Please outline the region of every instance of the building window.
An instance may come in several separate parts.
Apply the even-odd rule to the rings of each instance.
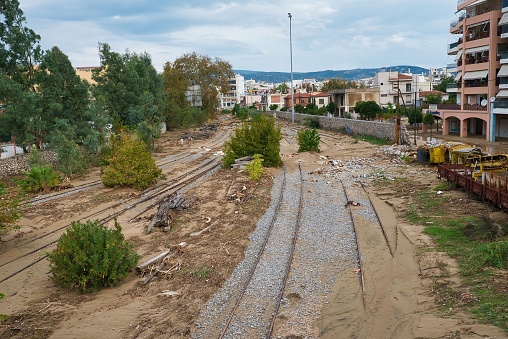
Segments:
[[[381,97],[387,97],[389,95],[385,94],[381,94]]]
[[[301,99],[300,102],[301,104],[305,103],[305,99]]]
[[[406,84],[406,92],[411,92],[411,84]]]
[[[324,105],[324,99],[319,99],[319,103],[320,105]]]

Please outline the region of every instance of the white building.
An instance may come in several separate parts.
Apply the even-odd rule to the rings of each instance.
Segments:
[[[226,95],[220,97],[220,101],[221,107],[225,109],[232,109],[236,104],[240,104],[245,95],[246,90],[245,89],[245,80],[243,76],[235,73],[235,77],[228,80],[230,88]]]

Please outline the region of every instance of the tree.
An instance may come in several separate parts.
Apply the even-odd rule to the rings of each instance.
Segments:
[[[275,88],[275,92],[284,93],[282,94],[288,93],[289,89],[289,88],[286,83],[282,83]]]
[[[162,75],[158,74],[152,63],[151,57],[146,53],[138,54],[127,51],[122,55],[112,51],[108,44],[101,44],[101,68],[94,71],[92,77],[97,83],[93,87],[95,98],[102,104],[102,108],[114,121],[114,128],[117,132],[125,128],[138,131],[150,146],[153,139],[157,137],[160,125],[163,120],[164,92]]]
[[[426,96],[426,103],[431,104],[440,104],[442,101],[442,96],[439,94],[430,94]]]
[[[186,91],[189,85],[199,86],[201,97],[202,108],[205,112],[208,118],[214,118],[217,114],[220,108],[217,98],[219,92],[223,94],[229,92],[229,81],[234,75],[231,64],[219,58],[212,59],[211,57],[194,53],[185,54],[172,63],[167,63],[164,69],[164,77],[167,82],[166,90],[175,81],[178,87],[176,91],[166,92],[169,101],[181,102],[183,86],[187,84]]]
[[[330,91],[343,89],[358,88],[363,88],[366,87],[362,84],[355,81],[350,81],[345,79],[337,78],[332,78],[323,84],[322,91]]]
[[[296,104],[294,107],[294,111],[297,113],[304,113],[305,109],[305,107],[304,106],[300,104]]]
[[[306,114],[317,115],[318,113],[318,109],[317,105],[313,103],[310,103],[305,107],[304,112]]]
[[[335,105],[333,101],[331,101],[331,103],[330,101],[326,107],[327,112],[333,115],[335,110]]]
[[[11,0],[9,1],[1,1],[0,6],[0,18],[4,18],[0,23],[0,72],[6,75],[21,85],[26,89],[35,90],[33,78],[35,73],[35,65],[39,62],[42,55],[42,51],[39,44],[40,36],[30,29],[25,26],[26,19],[23,12],[19,7],[19,0]]]
[[[360,101],[355,104],[354,108],[355,112],[359,113],[362,119],[371,120],[375,119],[382,111],[381,107],[374,101],[366,101],[364,102]]]
[[[454,77],[443,77],[438,85],[434,86],[433,89],[441,92],[446,93],[447,91],[447,85],[449,84],[456,83],[456,82]],[[457,98],[456,97],[456,93],[449,93],[449,98],[446,103],[456,103]]]

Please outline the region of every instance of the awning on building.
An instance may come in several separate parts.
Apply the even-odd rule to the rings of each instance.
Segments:
[[[455,58],[453,59],[456,61],[457,61],[461,58],[463,50],[461,50],[463,49],[459,50]]]
[[[482,46],[473,48],[466,49],[465,53],[468,54],[477,53],[489,50],[489,46],[487,44],[486,46]]]
[[[469,7],[474,6],[485,2],[488,0],[478,0],[472,3],[465,7]]]
[[[483,71],[466,72],[464,75],[464,80],[470,80],[486,78],[488,74],[488,70],[481,70]]]
[[[497,75],[499,77],[508,77],[508,65],[502,65]]]
[[[474,23],[476,24],[467,25],[468,28],[471,28],[480,26],[485,25],[489,23],[489,21],[481,21],[483,22]]]
[[[455,78],[455,80],[454,78],[455,82],[459,82],[461,80],[462,74],[463,73],[458,73]]]
[[[504,13],[499,22],[499,26],[507,25],[508,23],[508,13]]]
[[[500,90],[498,94],[495,96],[498,98],[508,98],[508,91],[507,89],[504,89]]]

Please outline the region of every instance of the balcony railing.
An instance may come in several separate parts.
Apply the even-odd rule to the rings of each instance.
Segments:
[[[461,88],[461,83],[447,83],[446,86],[447,89],[457,89]]]
[[[449,63],[451,64],[447,64],[446,67],[448,69],[458,68],[457,67],[457,63]]]
[[[438,104],[438,109],[441,110],[461,110],[461,108],[460,104],[445,104],[441,103],[443,104]]]
[[[451,43],[449,46],[449,48],[450,50],[458,47],[459,43],[458,40],[457,42]]]
[[[465,64],[467,65],[472,64],[476,64],[480,63],[489,62],[489,56],[480,56],[476,57],[469,57],[465,59]]]
[[[493,104],[493,108],[495,109],[497,108],[508,109],[508,100],[495,100]]]
[[[451,21],[450,25],[450,29],[455,27],[456,26],[466,18],[466,14],[465,13],[461,13],[458,18],[453,20],[454,21]]]
[[[503,52],[499,52],[500,59],[508,59],[508,51],[501,51]]]
[[[468,0],[458,0],[457,3],[457,7],[458,7],[467,1]]]
[[[486,80],[467,80],[463,83],[466,88],[479,87],[484,87],[488,86],[488,81]]]
[[[483,106],[476,104],[464,104],[463,106],[463,110],[476,111],[487,111],[487,106]]]

